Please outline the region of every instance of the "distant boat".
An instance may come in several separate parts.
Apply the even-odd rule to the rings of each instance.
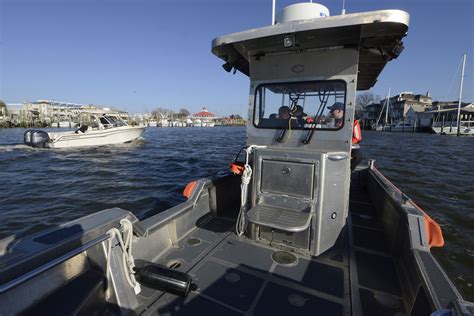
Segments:
[[[376,126],[374,124],[373,129],[373,130],[380,131],[390,131],[390,126],[388,125],[380,125],[380,124]]]
[[[158,124],[162,127],[168,127],[170,124],[168,120],[166,119],[161,119],[160,123]]]
[[[117,115],[109,114],[91,114],[94,120],[94,126],[82,125],[77,131],[59,132],[48,132],[40,130],[27,130],[24,135],[24,142],[26,145],[38,148],[62,148],[77,147],[96,146],[125,143],[130,142],[140,137],[145,127],[133,127],[129,125]]]
[[[150,127],[157,127],[157,125],[158,125],[156,120],[150,120],[149,122],[148,120],[147,126]]]
[[[389,88],[387,96],[384,104],[382,108],[379,116],[376,122],[372,127],[373,130],[380,131],[390,131],[390,125],[388,125],[388,120],[390,101],[390,93],[391,89]],[[385,117],[384,124],[379,124],[383,112],[385,108]]]
[[[73,127],[73,124],[75,124],[68,121],[58,121],[60,122],[56,122],[52,124],[52,127],[64,128],[68,128]]]
[[[458,130],[457,126],[443,126],[443,127],[439,124],[434,124],[432,127],[433,132],[437,134],[446,135],[457,135]],[[474,135],[474,121],[461,121],[460,124],[460,134],[463,135]]]
[[[461,120],[461,114],[462,96],[465,66],[466,62],[466,54],[464,54],[462,61],[462,70],[461,75],[459,95],[457,117],[456,126],[452,126],[452,121],[450,126],[443,126],[444,122],[442,123],[438,122],[434,122],[432,126],[432,130],[437,134],[450,135],[474,135],[474,121],[470,120]],[[438,107],[438,113],[440,110]]]
[[[415,129],[415,127],[412,122],[406,122],[400,121],[394,126],[390,127],[389,131],[394,132],[413,132]]]

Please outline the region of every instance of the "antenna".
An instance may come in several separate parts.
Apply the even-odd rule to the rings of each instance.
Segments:
[[[272,25],[275,25],[275,12],[276,0],[272,0]]]
[[[346,11],[345,10],[345,0],[343,0],[342,9],[341,15],[345,15]]]

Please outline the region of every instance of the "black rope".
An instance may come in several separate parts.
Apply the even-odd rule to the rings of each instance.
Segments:
[[[293,114],[296,110],[297,102],[300,98],[300,95],[302,94],[296,94],[295,92],[295,97],[292,97],[290,91],[289,96],[291,103],[289,116],[280,132],[279,138],[278,136],[276,139],[276,141],[281,143],[284,142],[284,137],[286,133],[287,128],[291,123],[291,119],[293,115]]]
[[[324,91],[323,93],[319,90],[318,95],[320,101],[320,105],[314,117],[313,118],[314,122],[313,123],[314,125],[308,133],[304,140],[303,141],[304,144],[308,144],[310,143],[314,133],[317,122],[319,122],[326,107],[330,95],[328,91]]]

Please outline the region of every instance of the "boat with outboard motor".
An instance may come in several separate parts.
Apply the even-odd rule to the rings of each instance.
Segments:
[[[118,115],[100,113],[102,114],[90,113],[92,125],[83,125],[78,129],[74,131],[60,132],[48,132],[40,130],[27,130],[24,134],[24,143],[29,146],[39,148],[67,148],[74,147],[97,146],[126,143],[138,139],[144,131],[144,127],[136,126],[130,126]]]
[[[212,52],[224,61],[226,70],[235,69],[250,77],[249,119],[244,161],[236,161],[232,167],[236,173],[189,183],[184,190],[187,201],[141,221],[130,212],[117,208],[102,211],[18,240],[8,239],[0,250],[0,314],[54,314],[187,315],[431,315],[469,315],[474,309],[474,305],[464,301],[454,285],[430,252],[430,247],[442,246],[444,242],[440,227],[408,197],[391,183],[370,161],[369,166],[350,171],[351,142],[354,119],[356,91],[371,88],[385,65],[401,53],[410,18],[406,12],[395,10],[378,11],[322,18],[314,3],[285,7],[277,24],[220,37],[213,41]],[[339,117],[333,117],[330,110],[338,103]],[[298,105],[304,109],[305,117],[298,114]]]

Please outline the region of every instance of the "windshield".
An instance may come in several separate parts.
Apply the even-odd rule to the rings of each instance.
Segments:
[[[128,125],[120,118],[115,116],[107,115],[103,115],[100,119],[101,124],[106,128],[115,127],[119,127]]]
[[[338,80],[336,81],[318,81],[286,83],[268,84],[264,84],[257,87],[255,95],[254,125],[259,128],[272,128],[277,129],[281,128],[302,129],[317,129],[336,130],[342,128],[344,123],[345,103],[345,95],[346,87],[345,82]]]

